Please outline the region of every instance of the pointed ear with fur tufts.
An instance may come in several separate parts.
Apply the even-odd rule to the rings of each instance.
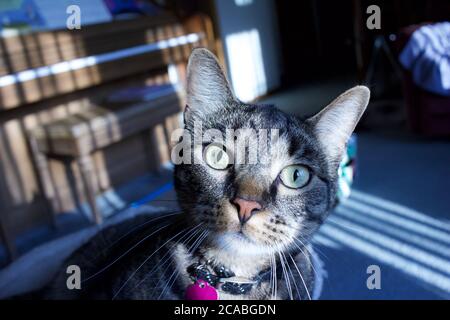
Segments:
[[[364,86],[357,86],[342,94],[319,113],[306,121],[313,127],[313,130],[321,146],[325,151],[326,155],[334,162],[339,163],[344,153],[347,142],[366,108],[368,104],[370,96],[370,92],[368,88]]]
[[[187,106],[185,113],[185,119],[188,119],[192,112],[199,115],[215,112],[222,108],[226,107],[227,105],[234,97],[227,79],[217,59],[212,52],[203,48],[197,48],[192,51],[190,56],[187,68]]]

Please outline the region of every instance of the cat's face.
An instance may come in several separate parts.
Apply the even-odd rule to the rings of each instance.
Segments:
[[[210,238],[217,246],[243,254],[262,254],[294,247],[306,242],[326,217],[335,197],[337,170],[346,142],[367,104],[370,95],[365,87],[357,87],[345,93],[312,119],[303,120],[287,115],[274,107],[243,104],[235,99],[223,74],[213,55],[204,49],[196,49],[191,56],[188,68],[187,100],[188,106],[185,112],[185,134],[190,135],[191,139],[184,138],[182,143],[184,156],[187,148],[191,148],[190,163],[176,164],[175,185],[181,206],[195,225],[200,223],[210,231]],[[202,130],[201,136],[194,128],[200,126]],[[203,134],[211,129],[217,134]]]

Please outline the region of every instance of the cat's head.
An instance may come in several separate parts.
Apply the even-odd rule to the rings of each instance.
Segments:
[[[236,99],[223,72],[214,55],[205,49],[195,49],[190,57],[187,73],[187,106],[185,112],[185,134],[176,152],[192,160],[188,163],[175,164],[175,185],[180,204],[194,225],[200,223],[210,231],[210,240],[220,247],[244,254],[263,254],[277,250],[284,250],[306,241],[326,217],[335,199],[338,167],[343,155],[347,141],[368,104],[370,92],[366,87],[359,86],[349,90],[340,96],[318,114],[308,119],[302,120],[286,114],[272,106],[245,104]],[[201,134],[193,132],[201,128]],[[231,129],[237,130],[230,136]]]

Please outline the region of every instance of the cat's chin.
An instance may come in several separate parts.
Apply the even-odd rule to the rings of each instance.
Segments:
[[[238,255],[254,256],[265,255],[273,251],[268,246],[257,243],[246,235],[240,232],[226,232],[216,236],[214,241],[217,247],[223,250],[226,250]]]

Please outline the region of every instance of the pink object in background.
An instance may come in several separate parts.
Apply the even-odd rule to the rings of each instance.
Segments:
[[[195,283],[187,287],[186,294],[185,296],[186,300],[218,300],[219,298],[218,291],[208,283],[206,281],[202,280],[197,280]]]

